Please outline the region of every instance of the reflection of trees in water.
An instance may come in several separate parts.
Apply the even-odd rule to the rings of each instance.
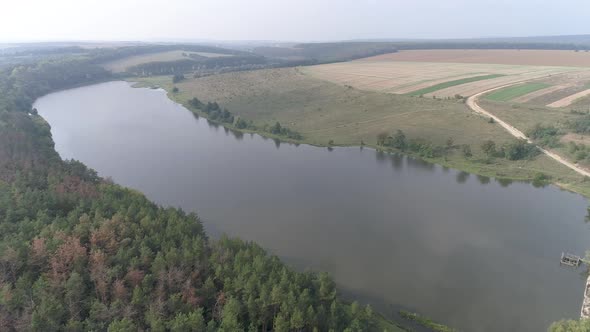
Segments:
[[[458,183],[462,184],[466,182],[470,175],[469,173],[462,171],[461,171],[457,173],[456,178],[457,183]]]
[[[392,154],[394,155],[390,155],[391,160],[391,164],[394,170],[401,170],[403,167],[403,162],[404,158],[402,155],[396,154]]]
[[[219,124],[216,123],[209,120],[210,119],[205,119],[207,120],[207,125],[208,123],[209,127],[215,129],[217,131],[219,128]]]
[[[513,181],[509,179],[501,178],[496,179],[496,180],[500,185],[500,186],[504,187],[508,187],[509,185],[513,183]]]
[[[448,173],[450,170],[450,168],[445,166],[443,166],[441,167],[443,172],[446,173]]]
[[[479,183],[485,185],[485,184],[489,184],[491,180],[489,177],[480,175],[477,175],[477,180],[478,178]]]
[[[281,144],[281,141],[279,139],[273,138],[274,143],[277,149],[279,149]]]
[[[381,163],[386,162],[387,158],[387,154],[385,152],[378,150],[376,150],[376,154],[375,154],[377,163]]]
[[[229,129],[229,132],[233,135],[235,139],[239,141],[243,140],[244,134],[240,131]]]
[[[404,159],[407,159],[409,163],[411,159],[404,156],[400,154],[392,154],[384,152],[385,151],[376,150],[376,160],[380,163],[384,163],[389,162],[394,170],[401,170],[403,167]]]
[[[436,166],[433,164],[420,159],[408,158],[407,159],[408,166],[421,169],[423,170],[434,171]]]

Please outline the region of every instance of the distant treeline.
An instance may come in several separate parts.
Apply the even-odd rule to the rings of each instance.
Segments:
[[[237,70],[246,70],[264,68],[269,66],[269,62],[264,57],[252,55],[241,55],[239,56],[231,56],[194,58],[190,58],[173,61],[158,61],[141,64],[129,68],[126,72],[136,75],[146,76],[155,75],[170,75],[191,72],[200,75],[213,72],[218,73],[228,69]]]

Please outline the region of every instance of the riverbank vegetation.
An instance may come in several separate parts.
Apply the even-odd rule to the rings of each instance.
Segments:
[[[400,330],[373,311],[372,307],[340,301],[334,281],[325,273],[295,272],[253,243],[225,237],[214,241],[207,236],[198,217],[173,208],[164,208],[151,203],[141,193],[119,186],[97,176],[95,172],[78,161],[62,161],[54,148],[48,124],[32,108],[32,102],[38,97],[51,91],[107,79],[111,74],[86,60],[37,61],[5,68],[0,72],[0,232],[0,329],[4,331],[21,330],[46,331],[79,330],[116,331],[144,330],[161,331],[247,331],[268,330],[280,331],[307,330],[362,331],[377,329]],[[221,108],[212,106],[209,112],[218,112]]]
[[[170,76],[132,78],[142,86],[157,86],[172,91],[173,86],[177,86],[180,92],[169,94],[170,98],[190,108],[189,100],[196,97],[203,101],[214,101],[224,108],[229,108],[244,130],[282,139],[262,129],[272,127],[277,122],[300,134],[302,138],[296,142],[328,147],[347,146],[365,146],[380,149],[385,147],[379,140],[380,133],[393,134],[399,129],[404,133],[408,142],[413,141],[412,150],[407,149],[403,152],[435,163],[481,175],[500,178],[532,181],[541,173],[561,186],[590,196],[590,184],[574,172],[543,155],[535,153],[528,145],[517,142],[498,125],[472,113],[459,99],[444,100],[387,94],[360,90],[316,79],[295,68],[285,68],[247,72],[231,73],[199,78],[190,78],[172,86]],[[483,150],[483,143],[487,141],[493,141],[502,155],[490,155]],[[241,129],[236,125],[230,128]],[[451,137],[452,145],[447,144]]]
[[[422,316],[416,313],[400,310],[400,316],[406,319],[416,322],[422,326],[437,332],[456,332],[455,330],[449,327],[439,323],[437,323],[430,319]]]

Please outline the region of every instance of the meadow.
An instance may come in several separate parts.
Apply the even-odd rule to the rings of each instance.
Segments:
[[[450,144],[450,153],[443,157],[423,158],[432,162],[481,175],[515,179],[530,180],[541,171],[563,186],[583,192],[586,188],[581,177],[567,168],[542,155],[529,159],[512,161],[502,158],[488,159],[481,148],[485,141],[492,140],[499,146],[513,142],[513,138],[497,124],[489,123],[488,119],[472,113],[460,99],[444,100],[366,91],[336,84],[312,77],[298,68],[285,68],[231,73],[188,79],[173,85],[169,76],[142,78],[136,79],[144,86],[158,86],[166,89],[172,99],[190,108],[188,101],[195,96],[203,102],[217,102],[237,117],[253,122],[258,128],[278,122],[283,126],[301,133],[304,138],[298,142],[322,146],[362,146],[377,147],[377,136],[381,133],[392,134],[401,129],[409,139],[417,139],[441,146]],[[461,151],[463,145],[470,145],[473,156],[466,158]],[[177,93],[171,92],[175,85],[178,89]]]

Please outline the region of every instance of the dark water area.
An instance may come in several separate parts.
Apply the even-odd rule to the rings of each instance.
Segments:
[[[463,331],[544,331],[553,320],[579,317],[585,279],[582,269],[574,270],[558,266],[562,250],[583,255],[590,243],[590,227],[585,221],[587,202],[583,197],[553,187],[537,188],[525,183],[504,183],[412,159],[359,148],[336,148],[332,151],[312,146],[283,144],[255,135],[234,133],[197,118],[184,108],[168,99],[162,90],[132,88],[126,82],[110,82],[51,94],[38,100],[34,106],[51,125],[57,150],[63,158],[75,158],[121,184],[141,191],[157,203],[197,212],[212,235],[224,233],[255,241],[297,269],[325,270],[331,273],[345,294],[372,305],[387,314],[400,308],[416,311]]]

